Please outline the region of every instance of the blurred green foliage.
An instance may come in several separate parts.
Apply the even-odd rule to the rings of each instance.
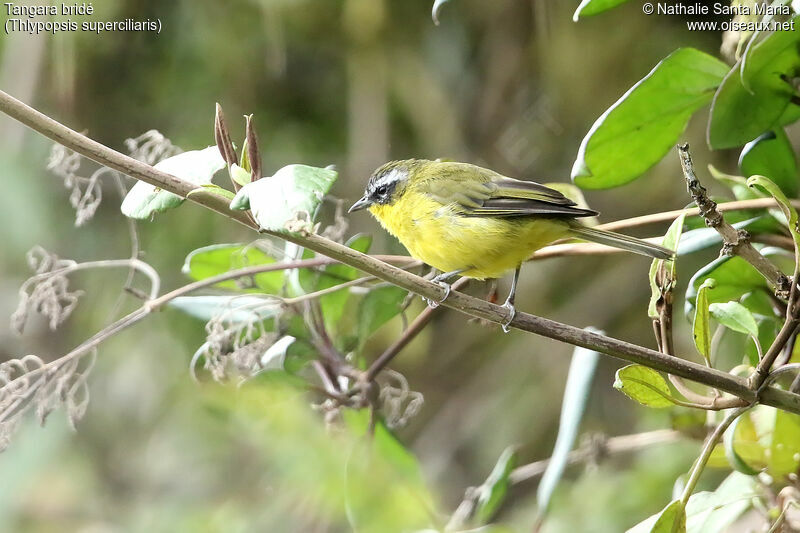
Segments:
[[[0,87],[108,145],[121,148],[124,140],[155,127],[187,151],[213,144],[213,102],[222,102],[229,114],[255,113],[266,176],[289,164],[338,165],[341,174],[332,191],[337,197],[356,198],[369,171],[392,157],[446,157],[484,164],[507,174],[547,181],[566,174],[576,157],[591,171],[610,166],[589,188],[619,186],[653,169],[624,188],[591,195],[590,203],[617,219],[687,203],[676,160],[660,160],[688,124],[687,139],[702,139],[705,128],[690,116],[712,100],[709,141],[714,148],[743,146],[737,177],[735,153],[706,153],[696,141],[694,155],[730,173],[726,184],[714,186],[725,196],[741,194],[752,171],[778,183],[768,194],[796,196],[795,130],[781,130],[797,117],[790,89],[775,81],[774,65],[788,72],[798,66],[794,34],[775,34],[753,47],[742,75],[716,59],[721,34],[687,32],[680,17],[644,17],[632,2],[603,15],[585,18],[619,2],[582,2],[580,24],[570,21],[576,6],[557,2],[457,0],[443,9],[439,28],[429,22],[430,2],[281,0],[173,3],[115,0],[96,6],[98,19],[160,18],[163,33],[60,34],[54,37],[14,35],[1,40]],[[242,387],[191,383],[188,363],[205,338],[202,323],[170,310],[103,345],[91,379],[92,403],[76,434],[54,417],[43,430],[27,426],[0,459],[0,523],[17,531],[106,530],[231,531],[402,531],[443,526],[467,488],[490,476],[478,514],[522,530],[533,521],[535,483],[506,487],[512,461],[500,452],[515,443],[519,462],[550,456],[556,428],[569,348],[517,333],[501,337],[491,328],[470,327],[461,315],[443,314],[392,363],[427,400],[422,411],[395,435],[377,421],[374,439],[364,438],[370,422],[364,411],[345,411],[345,422],[329,431],[294,378],[309,362],[310,335],[296,319],[271,327],[296,339],[283,372],[267,372]],[[101,210],[83,229],[70,227],[74,215],[61,184],[44,170],[49,144],[3,118],[3,243],[0,270],[1,310],[9,316],[26,271],[23,252],[36,243],[75,260],[127,257],[131,248],[113,182],[104,183]],[[620,531],[665,508],[674,480],[690,469],[700,443],[683,442],[569,471],[554,495],[543,531]],[[613,335],[650,346],[646,264],[634,258],[556,259],[527,267],[518,299],[522,307],[574,324],[599,326]],[[253,235],[207,212],[188,206],[159,214],[156,224],[139,224],[137,243],[169,288],[241,266],[275,261],[269,252],[224,243],[251,240]],[[52,360],[138,302],[120,293],[125,273],[99,272],[72,281],[87,291],[76,314],[55,335],[35,321],[21,339],[0,326],[0,360],[34,352]],[[360,363],[374,359],[400,332],[403,291],[380,285],[368,292],[337,291],[324,297],[325,319],[340,350],[360,349]],[[777,322],[781,315],[763,306],[767,286],[741,258],[713,259],[710,240],[679,261],[676,294],[685,292],[688,311],[707,278],[718,283],[698,305],[709,306],[738,299],[753,320]],[[796,468],[797,417],[765,408],[747,413],[726,445],[742,463],[767,470],[779,483]],[[610,388],[618,363],[602,361],[582,428],[611,435],[669,425],[668,414],[640,409]],[[266,274],[254,280],[256,287],[299,295],[358,278],[351,268],[333,264],[321,271],[301,270],[295,278]],[[375,253],[403,251],[370,222],[354,216],[348,234],[368,229],[376,238],[353,237],[350,247]],[[735,473],[714,493],[698,493],[686,506],[689,527],[704,527],[692,509],[748,484]],[[694,354],[692,323],[676,319],[676,353]],[[724,348],[743,364],[746,338],[726,334]],[[655,102],[675,112],[663,123],[642,111]],[[602,113],[665,57],[659,68],[606,115]],[[722,455],[723,474],[702,477],[700,487],[713,489],[731,467]],[[668,391],[669,385],[655,372],[637,381]],[[696,90],[687,96],[670,85],[678,73]],[[769,228],[779,229],[793,214],[773,212]],[[335,206],[323,202],[320,219],[333,221]],[[726,507],[726,520],[751,508]],[[714,308],[710,312],[723,326],[733,324]],[[707,75],[695,87],[692,68]],[[80,175],[91,174],[93,166],[83,161]],[[230,283],[217,289],[249,291]],[[718,366],[729,361],[703,353]],[[627,31],[609,32],[609,23]]]

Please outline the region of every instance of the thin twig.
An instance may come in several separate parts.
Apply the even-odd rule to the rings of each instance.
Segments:
[[[307,309],[307,322],[312,335],[312,342],[321,356],[323,365],[328,369],[332,377],[342,375],[346,375],[351,368],[349,364],[336,348],[326,329],[321,309],[318,301],[309,301],[304,303]],[[333,383],[338,387],[338,381]]]
[[[230,271],[185,285],[150,301],[149,304],[154,308],[160,307],[166,302],[173,299],[178,295],[215,285],[222,282],[247,277],[251,277],[258,274],[284,270],[318,267],[340,262],[328,257],[318,257],[309,259],[252,266]],[[382,256],[388,260],[400,263],[414,261],[412,257],[400,256]]]
[[[674,280],[668,278],[667,267],[662,263],[659,269],[657,279],[661,294],[656,304],[656,308],[659,314],[658,318],[654,320],[659,348],[661,352],[667,355],[674,355],[674,349],[672,325],[673,307],[673,290]],[[696,392],[690,388],[680,376],[668,374],[668,378],[676,389],[689,402],[682,402],[678,404],[708,410],[720,410],[740,406],[744,403],[740,398],[732,397],[721,397],[714,388],[714,396],[710,397]]]
[[[748,379],[748,383],[752,389],[760,389],[762,384],[769,374],[772,367],[778,357],[785,347],[797,332],[800,327],[800,317],[798,317],[798,300],[800,293],[797,282],[800,275],[800,262],[796,262],[795,270],[793,276],[787,304],[784,323],[775,339],[765,355],[760,360],[755,371]]]
[[[593,243],[556,243],[540,249],[533,253],[528,260],[533,261],[559,257],[580,256],[614,255],[627,252],[620,249]],[[788,250],[793,250],[794,244],[791,238],[780,235],[766,234],[755,234],[751,235],[751,241],[778,247]],[[606,224],[595,226],[599,229],[623,229],[640,225],[638,222],[641,217],[624,219]],[[720,209],[728,204],[737,204],[746,202],[730,202],[717,205],[720,211],[730,211],[748,208],[726,209]],[[681,211],[673,211],[656,214],[689,213],[698,209],[694,208]],[[659,237],[641,239],[649,242],[660,243]],[[660,216],[650,222],[662,221]],[[627,225],[629,221],[634,223]]]
[[[670,266],[661,260],[658,265],[655,281],[659,291],[659,297],[654,305],[659,316],[654,319],[654,328],[659,349],[663,353],[667,355],[674,355],[674,348],[672,322],[673,314],[673,293],[675,280],[672,275]],[[727,405],[730,401],[741,402],[740,398],[727,398],[723,401],[719,396],[707,397],[694,391],[688,387],[682,378],[672,374],[668,374],[669,380],[680,394],[694,405],[702,408],[716,410],[736,405]],[[721,401],[722,405],[718,405]]]
[[[757,269],[775,289],[775,293],[787,298],[791,285],[789,278],[775,265],[754,248],[750,242],[750,235],[744,230],[738,230],[725,221],[716,203],[708,197],[706,189],[701,185],[694,171],[688,144],[684,143],[678,146],[678,150],[687,188],[699,210],[699,214],[705,219],[706,225],[713,228],[721,235],[724,243],[722,253],[726,255],[737,255],[741,257]]]
[[[422,331],[429,322],[439,307],[432,307],[428,306],[421,312],[397,340],[382,353],[371,365],[365,373],[363,379],[367,382],[372,381],[389,362]],[[464,286],[468,282],[468,278],[461,278],[452,284],[451,290],[457,290]]]
[[[72,150],[109,167],[183,197],[219,213],[252,229],[257,229],[243,211],[230,211],[227,199],[113,150],[72,130],[0,91],[0,111]],[[645,365],[657,370],[677,375],[729,393],[748,401],[755,400],[755,392],[749,389],[744,379],[676,357],[667,356],[656,351],[555,321],[518,311],[509,326],[560,341],[587,348],[627,361]],[[446,291],[440,286],[343,245],[314,234],[277,233],[263,231],[341,262],[431,300],[442,300]],[[508,321],[509,311],[505,308],[459,292],[453,292],[442,305],[474,317],[501,324]],[[763,390],[760,400],[766,404],[800,414],[800,395],[774,388]]]
[[[800,370],[800,363],[790,363],[782,366],[771,372],[764,381],[761,386],[762,387],[769,385],[784,374],[787,373]]]
[[[359,286],[375,279],[373,276],[368,276],[348,281],[323,289],[291,298],[279,298],[284,305],[293,305],[312,300],[318,299],[329,294],[337,292],[344,289]]]
[[[629,452],[636,451],[656,445],[674,442],[681,438],[681,432],[669,429],[665,429],[641,433],[612,437],[596,442],[589,442],[568,454],[567,464],[572,465],[589,461],[597,457],[606,457]],[[509,476],[509,481],[513,484],[524,482],[536,478],[545,472],[552,458],[548,458],[521,466],[513,470]]]
[[[752,235],[751,241],[788,250],[794,251],[794,242],[792,238],[787,236],[769,233],[757,233]],[[721,206],[725,204],[718,204]]]
[[[138,232],[135,219],[126,217],[131,249],[130,256],[131,259],[139,259],[140,252]],[[122,291],[110,313],[109,316],[115,316],[123,303],[125,292],[132,289],[132,285],[135,273],[135,269],[131,266]],[[123,181],[122,175],[117,172],[113,172],[113,177],[121,202],[127,194],[127,189]]]
[[[780,354],[784,346],[797,331],[800,324],[796,318],[785,322],[772,344],[765,355],[760,361],[750,381],[752,387],[758,387],[769,374],[772,364]]]
[[[22,285],[21,290],[25,290],[28,286],[37,282],[55,275],[67,275],[76,271],[87,270],[111,268],[127,267],[133,271],[138,271],[145,275],[150,281],[150,298],[155,298],[160,290],[160,277],[155,269],[147,263],[138,259],[125,259],[101,260],[80,263],[76,263],[56,270],[44,272],[31,277]]]
[[[612,231],[660,223],[670,222],[674,220],[682,214],[689,216],[697,216],[701,215],[699,207],[667,211],[634,217],[598,225],[597,228]],[[721,212],[762,209],[768,208],[779,207],[778,202],[772,198],[759,198],[754,199],[726,202],[717,204],[717,211]],[[800,200],[790,199],[790,204],[800,210]]]
[[[774,522],[766,533],[778,533],[783,530],[781,529],[785,521],[787,511],[791,507],[798,507],[800,504],[796,501],[790,500],[784,504],[780,513]]]
[[[713,450],[727,429],[734,420],[743,414],[753,406],[748,404],[748,406],[740,407],[730,412],[709,437],[706,441],[700,455],[694,464],[691,471],[682,495],[681,500],[684,507],[687,503],[696,486]]]

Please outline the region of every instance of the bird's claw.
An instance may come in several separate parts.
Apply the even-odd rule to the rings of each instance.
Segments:
[[[501,324],[502,329],[504,333],[510,333],[510,324],[514,319],[517,313],[514,304],[507,301],[501,306],[509,311],[509,317],[505,322]]]
[[[448,298],[451,292],[451,285],[443,281],[438,280],[434,278],[432,281],[442,287],[445,291],[445,295],[438,301],[436,301],[423,297],[423,299],[431,309],[435,309]]]

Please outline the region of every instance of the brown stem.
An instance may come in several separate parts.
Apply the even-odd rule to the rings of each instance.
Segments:
[[[792,238],[788,236],[768,233],[760,233],[751,235],[751,241],[781,248],[787,250],[794,251],[794,242]]]
[[[748,379],[748,385],[755,390],[758,390],[769,374],[772,367],[776,360],[787,344],[797,332],[800,325],[800,321],[797,308],[799,293],[797,282],[800,272],[800,261],[796,265],[792,281],[786,308],[786,316],[784,324],[773,342],[762,359],[758,363],[756,370]]]
[[[430,321],[438,308],[429,306],[421,312],[397,340],[382,353],[371,365],[364,374],[364,380],[368,382],[373,380],[388,363],[419,334]],[[452,284],[451,290],[457,290],[464,286],[468,282],[468,278],[462,278]]]
[[[674,221],[677,217],[684,213],[687,216],[700,216],[700,209],[696,207],[662,212],[639,216],[598,225],[597,228],[612,231],[659,223],[670,222]],[[722,212],[780,207],[778,203],[774,198],[759,198],[754,199],[734,201],[717,204],[717,211]],[[790,199],[789,203],[797,209],[800,209],[800,200]]]
[[[572,465],[589,461],[597,457],[605,457],[639,450],[660,444],[675,442],[681,438],[680,432],[668,429],[613,437],[596,442],[590,442],[569,453],[567,461],[568,465]],[[539,461],[520,466],[513,470],[509,476],[509,481],[513,484],[521,483],[536,478],[545,472],[551,459],[547,458]]]
[[[674,355],[674,350],[672,324],[673,310],[673,296],[672,287],[675,280],[667,279],[667,269],[662,263],[658,282],[661,287],[661,296],[656,305],[659,315],[658,319],[654,320],[654,324],[657,328],[657,338],[660,351],[667,355]],[[718,410],[741,406],[743,401],[739,398],[733,397],[722,398],[716,391],[712,398],[696,392],[690,388],[680,376],[668,374],[668,378],[679,393],[697,408],[712,410]]]
[[[746,412],[752,405],[740,407],[728,413],[728,414],[712,433],[705,442],[700,455],[692,467],[681,498],[682,505],[685,507],[698,482],[700,476],[703,472],[713,450],[727,429],[734,420]]]
[[[725,221],[716,203],[708,197],[706,189],[701,185],[694,171],[688,144],[684,143],[678,146],[678,150],[687,188],[699,210],[699,214],[705,219],[707,225],[713,228],[722,236],[724,244],[722,254],[740,256],[758,270],[775,289],[775,293],[787,298],[791,285],[789,278],[775,265],[754,248],[750,243],[750,236],[745,230],[738,230]]]
[[[623,360],[648,366],[656,370],[677,375],[729,393],[748,401],[755,400],[755,392],[747,387],[744,379],[679,358],[665,355],[650,349],[523,312],[517,312],[511,327],[603,353]],[[0,110],[46,136],[83,155],[135,178],[184,197],[194,190],[203,188],[179,179],[104,146],[66,127],[0,91]],[[446,293],[443,288],[422,278],[315,234],[271,234],[346,264],[383,280],[432,300],[441,300]],[[508,322],[509,312],[505,308],[456,291],[442,305],[474,317],[501,324]],[[256,230],[244,212],[229,210],[227,199],[202,189],[188,199]],[[770,386],[763,391],[760,398],[763,403],[800,414],[800,396]]]

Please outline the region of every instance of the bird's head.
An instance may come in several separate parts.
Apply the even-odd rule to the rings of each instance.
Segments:
[[[349,208],[348,213],[379,205],[390,205],[397,201],[404,193],[408,185],[415,177],[427,161],[411,159],[413,160],[393,161],[385,164],[375,170],[369,179],[362,197]]]

